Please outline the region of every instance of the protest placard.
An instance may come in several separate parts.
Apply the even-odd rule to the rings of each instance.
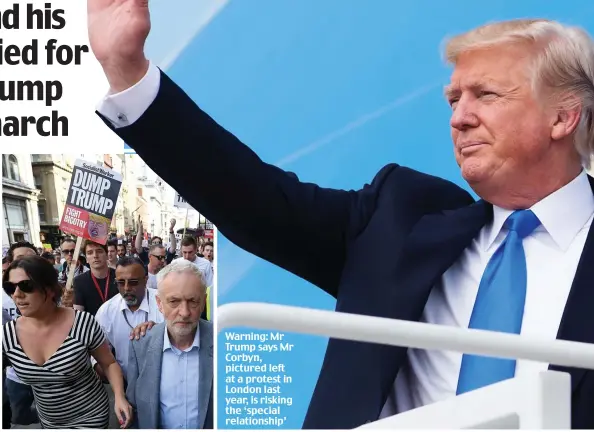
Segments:
[[[60,227],[62,231],[72,234],[80,238],[88,239],[101,244],[106,244],[108,237],[113,216],[122,183],[122,175],[108,168],[78,159],[75,163]]]
[[[174,207],[181,208],[191,209],[192,207],[180,194],[176,192],[175,195],[174,203]]]

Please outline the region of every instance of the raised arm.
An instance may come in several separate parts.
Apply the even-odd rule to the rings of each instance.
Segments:
[[[373,214],[382,184],[395,165],[388,166],[378,174],[371,185],[358,192],[327,189],[300,181],[296,176],[264,162],[249,148],[205,113],[174,83],[154,66],[149,66],[142,50],[150,25],[148,9],[142,5],[147,2],[128,0],[126,9],[110,1],[89,0],[90,39],[94,52],[104,69],[111,87],[111,92],[99,109],[99,113],[109,126],[137,152],[152,169],[212,222],[231,241],[248,251],[294,273],[334,295],[343,269],[347,243],[363,229]],[[190,160],[198,158],[210,161],[198,172],[180,170],[179,154]],[[317,243],[317,248],[304,255],[297,246],[305,238]],[[324,262],[324,272],[319,271],[319,262]],[[166,149],[156,153],[155,148]]]

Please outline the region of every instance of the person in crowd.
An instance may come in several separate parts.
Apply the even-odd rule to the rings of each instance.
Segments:
[[[3,277],[3,290],[12,297],[21,313],[20,317],[3,325],[3,354],[7,357],[19,378],[33,389],[40,421],[43,428],[107,428],[109,417],[109,401],[108,396],[100,380],[91,367],[89,356],[93,356],[105,373],[115,394],[115,411],[123,427],[127,427],[132,420],[132,410],[125,397],[122,373],[109,348],[100,327],[90,313],[57,306],[62,290],[53,266],[40,256],[28,256],[12,262]]]
[[[200,238],[195,237],[197,246],[196,255],[197,257],[201,258],[205,258],[203,252],[203,243],[202,243]]]
[[[160,270],[166,265],[167,256],[165,251],[166,249],[161,245],[157,244],[153,244],[149,250],[148,260],[149,260],[147,268],[148,268],[148,280],[147,285],[149,288],[156,289],[157,287],[157,275]]]
[[[370,183],[358,191],[334,190],[303,182],[294,175],[266,163],[198,107],[170,78],[147,60],[142,49],[151,25],[146,2],[131,3],[125,10],[111,7],[108,2],[89,0],[90,42],[110,84],[110,91],[98,108],[98,114],[153,170],[205,216],[233,243],[303,278],[337,299],[337,311],[536,337],[594,343],[594,316],[589,305],[593,304],[594,254],[594,180],[585,173],[594,152],[594,43],[585,31],[545,19],[527,19],[490,23],[452,38],[445,46],[445,56],[454,69],[445,95],[451,108],[450,128],[456,160],[462,176],[479,200],[454,183],[395,164],[385,165]],[[567,371],[572,377],[571,428],[594,428],[594,371],[541,363],[490,358],[457,353],[370,344],[331,339],[304,424],[305,429],[354,428],[371,421],[433,403],[507,379],[551,369]],[[179,172],[177,155],[191,151],[212,162],[208,168],[189,175]],[[305,237],[318,246],[305,255],[295,245]],[[167,142],[168,154],[151,150]]]
[[[117,253],[118,259],[121,259],[129,255],[128,244],[122,240],[118,240],[117,247]]]
[[[117,267],[118,260],[117,243],[117,239],[112,239],[107,242],[108,267],[114,269]]]
[[[203,254],[204,258],[211,262],[212,265],[214,261],[214,246],[212,242],[205,242],[203,246]]]
[[[23,426],[28,426],[36,423],[39,421],[36,409],[34,405],[34,397],[32,388],[20,380],[13,367],[9,366],[6,369],[6,390],[11,407],[12,424]],[[25,242],[15,242],[8,248],[5,265],[7,270],[13,261],[28,256],[37,256],[37,249],[31,243]],[[9,315],[12,321],[20,316],[20,312],[12,298],[4,290],[2,293],[2,309]]]
[[[120,293],[113,297],[100,307],[95,317],[111,345],[115,350],[115,357],[124,373],[124,377],[127,377],[130,339],[130,333],[137,325],[150,321],[157,323],[165,321],[157,305],[156,290],[147,288],[147,277],[144,265],[140,259],[133,257],[125,257],[119,261],[115,274],[115,279]]]
[[[55,259],[53,254],[51,253],[53,252],[45,251],[47,252],[43,252],[41,255],[44,259],[49,260],[47,261],[53,265],[55,264]]]
[[[76,244],[75,240],[67,236],[63,241],[61,245],[61,249],[62,255],[65,260],[59,273],[59,281],[62,285],[66,285],[69,275],[70,269],[73,264],[73,260]],[[83,273],[87,272],[89,269],[83,265],[81,266],[79,262],[74,263],[75,267],[74,274],[74,278]]]
[[[198,257],[197,254],[197,242],[195,238],[190,236],[187,236],[182,239],[181,248],[182,257],[176,259],[185,259],[195,264],[203,276],[206,286],[209,287],[213,285],[213,276],[212,264],[207,259]]]
[[[25,256],[37,255],[37,248],[32,244],[28,242],[24,241],[19,241],[11,244],[7,252],[6,256],[9,263],[15,260]]]
[[[57,251],[54,251],[54,267],[58,273],[61,271],[62,265],[61,261],[62,257],[61,258],[61,253]]]
[[[86,311],[95,316],[100,306],[113,297],[119,294],[116,282],[115,270],[108,267],[107,260],[107,246],[90,241],[86,241],[83,245],[82,250],[88,259],[90,267],[90,271],[81,274],[74,279],[73,287],[74,293],[73,307],[78,310]]]
[[[2,274],[4,274],[4,272],[9,265],[10,263],[7,256],[4,256],[2,259]]]
[[[139,215],[137,225],[137,234],[135,242],[135,248],[139,258],[148,266],[150,259],[150,254],[149,249],[143,247],[142,243],[144,236],[144,230],[141,217]],[[176,220],[172,218],[169,230],[170,236],[169,241],[170,245],[166,253],[166,264],[169,264],[176,256],[176,241],[174,230]],[[157,245],[159,246],[163,246],[163,242],[161,238],[155,235],[151,240],[151,246]]]
[[[142,339],[131,341],[127,377],[128,381],[127,396],[136,413],[135,426],[141,429],[213,429],[213,343],[214,339],[212,324],[200,318],[205,306],[206,287],[199,271],[195,265],[184,260],[176,260],[157,273],[158,285],[157,304],[166,321],[156,325]]]

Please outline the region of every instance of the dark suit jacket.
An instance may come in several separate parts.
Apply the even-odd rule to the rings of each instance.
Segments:
[[[136,123],[116,131],[160,176],[206,216],[229,239],[242,248],[291,272],[316,285],[336,298],[338,311],[413,321],[419,321],[432,287],[492,217],[492,206],[483,201],[475,202],[467,192],[450,182],[394,164],[386,165],[368,185],[357,191],[332,190],[301,182],[294,175],[261,161],[257,155],[207,115],[163,73],[160,89],[154,102]],[[406,348],[330,339],[321,371],[304,424],[304,428],[327,429],[338,428],[349,429],[377,419],[406,355]],[[590,230],[559,330],[558,339],[594,343],[594,230]],[[552,367],[570,372],[572,379],[572,427],[577,428],[594,428],[594,371]],[[179,155],[194,151],[210,162],[197,171],[180,170]],[[296,247],[305,238],[311,239],[318,246],[305,255]],[[152,148],[164,148],[168,151],[154,152]],[[365,295],[361,295],[361,287],[366,287]],[[265,233],[258,227],[267,226]]]

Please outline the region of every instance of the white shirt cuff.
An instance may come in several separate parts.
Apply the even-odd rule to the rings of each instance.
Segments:
[[[97,111],[110,121],[116,129],[132,125],[139,119],[154,101],[158,93],[160,86],[160,71],[157,66],[151,62],[148,70],[144,77],[137,83],[133,86],[119,93],[111,94],[107,94],[104,98],[97,106]]]

